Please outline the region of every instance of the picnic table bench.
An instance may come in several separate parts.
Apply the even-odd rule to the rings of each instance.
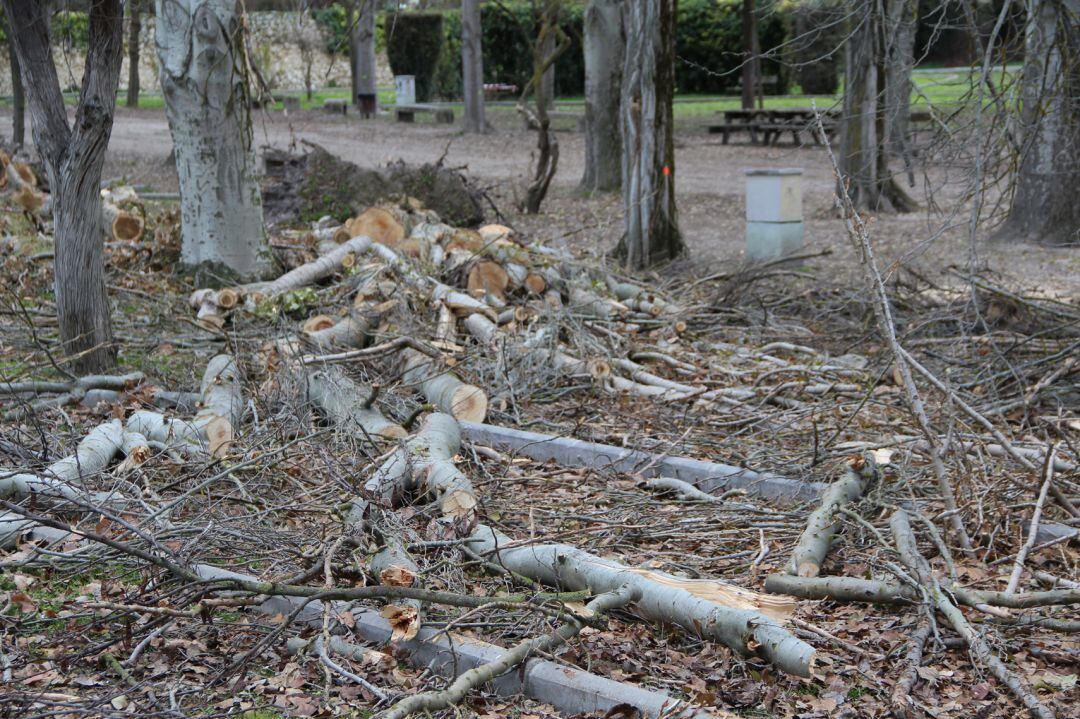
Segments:
[[[722,134],[722,144],[727,144],[733,132],[748,132],[752,144],[759,144],[759,132],[761,145],[775,145],[785,132],[791,132],[794,144],[801,144],[801,132],[810,132],[815,142],[820,144],[821,139],[816,131],[817,114],[813,108],[755,109],[724,110],[725,122],[708,126],[709,133]],[[822,112],[822,125],[826,135],[834,134],[837,126],[834,113]]]
[[[452,124],[454,121],[454,112],[452,108],[439,106],[430,104],[414,104],[410,105],[395,105],[395,117],[398,122],[413,123],[417,114],[421,114],[432,113],[436,122],[442,124]]]
[[[329,98],[324,100],[323,107],[325,113],[332,114],[337,114],[346,115],[348,108],[348,100],[339,98]]]

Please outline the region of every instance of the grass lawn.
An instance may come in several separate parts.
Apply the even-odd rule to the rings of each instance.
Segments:
[[[969,67],[953,68],[920,68],[913,71],[912,107],[957,104],[971,89],[975,77]],[[740,98],[736,95],[706,95],[689,94],[675,96],[675,120],[692,120],[710,117],[721,111],[740,107]],[[834,96],[792,94],[777,96],[765,96],[764,101],[765,108],[809,107],[813,103],[824,110],[842,102],[843,84]],[[349,99],[349,87],[316,89],[309,100],[303,90],[276,91],[275,94],[300,97],[302,109],[320,109],[326,99]],[[583,112],[584,100],[582,96],[569,96],[556,99],[556,110]],[[993,75],[994,84],[999,87],[1017,76],[1020,66],[1011,66],[1005,69],[996,68]],[[142,93],[138,107],[146,109],[163,109],[164,101],[160,94]],[[378,93],[380,106],[385,107],[393,104],[395,98],[393,87],[382,87]],[[499,104],[490,104],[487,111],[497,113],[516,113],[512,101]],[[66,93],[65,97],[69,104],[75,104],[77,93]],[[0,107],[11,107],[11,97],[0,98]],[[460,112],[462,108],[461,102],[449,102],[448,106]],[[118,95],[118,105],[123,105],[124,95],[122,90]],[[281,109],[281,103],[275,103],[274,109]]]

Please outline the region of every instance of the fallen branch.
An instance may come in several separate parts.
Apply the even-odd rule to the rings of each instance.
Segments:
[[[1011,690],[1014,695],[1027,707],[1031,714],[1039,719],[1055,719],[1055,714],[1041,702],[1032,690],[1016,675],[1009,670],[982,636],[971,627],[964,615],[944,591],[934,576],[929,565],[919,552],[906,512],[902,509],[894,512],[890,520],[894,540],[902,561],[915,576],[935,607],[940,611],[969,647],[975,660],[987,667],[994,676]]]
[[[861,497],[869,483],[873,481],[876,474],[876,467],[871,455],[859,455],[849,460],[844,475],[838,480],[830,485],[823,495],[821,506],[809,515],[806,527],[795,546],[787,572],[802,577],[817,577],[839,526],[835,516],[836,510]]]
[[[594,593],[611,592],[626,584],[640,591],[640,599],[635,604],[646,619],[679,625],[690,632],[723,644],[743,655],[756,655],[768,660],[783,671],[800,676],[811,676],[815,653],[812,647],[793,636],[764,611],[783,616],[794,608],[790,602],[773,603],[766,596],[714,581],[707,581],[696,586],[693,580],[682,580],[646,570],[636,570],[564,544],[535,544],[516,546],[507,536],[481,524],[471,537],[481,540],[471,545],[472,550],[514,572],[547,584],[568,589],[587,589]]]

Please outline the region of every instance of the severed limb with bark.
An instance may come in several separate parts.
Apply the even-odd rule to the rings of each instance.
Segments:
[[[897,549],[903,562],[914,575],[933,604],[965,642],[971,651],[974,660],[987,667],[994,676],[1009,688],[1037,719],[1055,719],[1055,713],[1042,703],[1028,685],[1019,677],[1008,669],[983,637],[969,623],[962,612],[938,582],[925,558],[919,552],[907,514],[902,508],[893,513],[890,524]]]
[[[823,577],[798,577],[787,575],[770,575],[765,582],[766,592],[788,595],[808,599],[828,599],[847,602],[861,602],[879,604],[898,604],[918,602],[921,596],[912,587],[895,584],[889,581],[837,576]],[[1080,590],[1069,588],[1049,591],[1017,593],[971,589],[949,583],[943,586],[959,604],[974,607],[998,607],[1010,609],[1029,609],[1047,606],[1080,604]]]
[[[471,527],[475,520],[478,501],[471,482],[454,464],[453,458],[460,448],[461,442],[460,428],[456,420],[448,414],[434,413],[426,417],[420,430],[393,453],[378,467],[364,487],[366,493],[384,505],[392,505],[407,492],[416,492],[435,496],[443,516],[454,521],[464,521],[467,527]]]
[[[859,455],[850,459],[843,476],[829,486],[822,496],[821,506],[811,513],[806,527],[795,546],[787,572],[802,577],[817,577],[835,535],[840,526],[835,516],[837,510],[861,497],[876,475],[876,466],[872,457],[868,455]]]
[[[365,388],[352,380],[337,366],[327,366],[317,369],[301,366],[307,383],[308,398],[335,425],[358,428],[365,439],[376,437],[391,439],[401,439],[408,435],[407,431],[398,424],[386,418],[373,404],[376,394],[376,387]]]
[[[595,593],[611,592],[626,583],[640,592],[640,598],[635,604],[646,619],[679,625],[690,632],[723,644],[743,655],[756,655],[766,659],[785,672],[804,677],[813,673],[815,650],[787,631],[777,619],[789,616],[795,605],[788,601],[772,602],[769,597],[715,581],[703,580],[685,580],[658,572],[628,567],[565,544],[519,545],[492,528],[480,525],[471,537],[478,541],[470,545],[472,550],[509,570],[535,580],[570,590],[585,589]]]
[[[373,243],[367,236],[358,236],[334,247],[331,251],[282,275],[273,281],[252,283],[238,287],[220,290],[200,289],[193,292],[189,299],[190,304],[197,309],[199,319],[211,325],[220,327],[223,322],[221,310],[229,310],[238,305],[241,300],[253,308],[259,300],[273,297],[314,284],[355,261],[355,257],[368,251]]]
[[[487,412],[488,400],[486,393],[479,387],[462,382],[459,378],[447,369],[440,368],[435,360],[410,348],[404,348],[399,354],[402,370],[402,381],[418,387],[428,402],[443,412],[463,421],[482,422]]]
[[[412,587],[416,585],[419,571],[415,562],[409,554],[401,537],[385,526],[378,526],[378,532],[382,537],[383,545],[370,561],[367,567],[382,586]],[[421,600],[414,598],[402,598],[387,602],[380,615],[389,622],[393,630],[391,641],[412,640],[420,630],[423,619],[423,606]]]
[[[171,418],[156,412],[145,410],[136,411],[127,420],[126,425],[129,431],[141,434],[149,440],[192,456],[208,455],[222,457],[231,446],[243,415],[244,403],[235,360],[229,355],[221,354],[210,358],[202,378],[200,396],[201,408],[192,420]]]
[[[580,633],[584,625],[581,618],[571,617],[569,621],[550,634],[524,641],[503,653],[494,660],[471,669],[461,674],[444,690],[426,692],[410,696],[400,701],[388,710],[377,715],[378,719],[403,719],[415,713],[429,713],[456,705],[463,701],[469,692],[524,663],[531,655],[551,651],[561,646]],[[611,591],[598,595],[585,606],[588,618],[595,621],[600,615],[640,599],[639,590],[627,583]]]

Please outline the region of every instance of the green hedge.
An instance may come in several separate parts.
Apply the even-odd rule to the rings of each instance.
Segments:
[[[738,83],[742,49],[741,24],[741,0],[680,0],[678,9],[676,79],[678,92],[716,93],[729,91]],[[484,3],[482,10],[484,66],[485,81],[515,84],[522,88],[531,75],[531,56],[528,39],[535,37],[537,24],[530,3],[520,2]],[[556,64],[556,94],[562,96],[582,95],[584,90],[583,24],[584,4],[571,4],[564,9],[561,25],[572,45]],[[460,46],[461,24],[459,10],[444,11],[444,48],[435,76],[435,95],[444,98],[458,98],[462,95]],[[759,35],[761,48],[781,47],[789,33],[787,17],[780,2],[769,0],[759,4]],[[763,75],[778,77],[778,86],[766,87],[772,91],[786,93],[790,80],[786,65],[778,58],[762,58]]]
[[[409,12],[390,15],[384,18],[384,31],[386,35],[388,60],[394,75],[415,75],[416,100],[420,102],[430,101],[435,93],[434,79],[444,45],[444,18],[442,14],[431,12]]]

